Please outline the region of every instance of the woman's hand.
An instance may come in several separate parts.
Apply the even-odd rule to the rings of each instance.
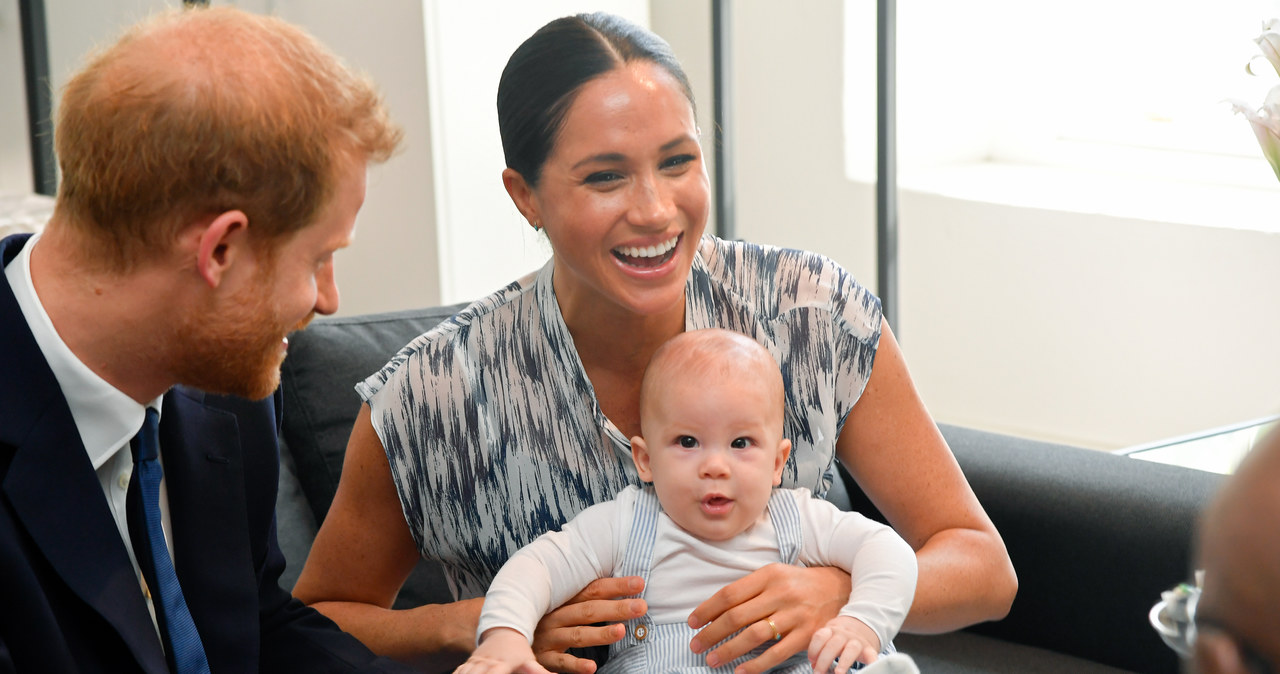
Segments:
[[[560,607],[546,614],[535,629],[533,648],[539,663],[551,671],[578,674],[592,674],[596,668],[594,661],[575,657],[567,653],[567,649],[607,645],[621,640],[625,634],[623,621],[642,616],[647,610],[646,602],[636,597],[644,588],[643,580],[638,577],[602,578],[594,581]]]
[[[690,644],[691,650],[700,654],[741,628],[742,632],[706,655],[707,666],[716,667],[740,657],[765,642],[776,642],[769,649],[739,668],[745,674],[758,674],[780,664],[794,654],[806,650],[815,632],[836,616],[848,600],[851,588],[850,576],[842,570],[829,567],[806,568],[775,563],[762,568],[726,586],[700,605],[689,616],[689,626],[701,629]]]

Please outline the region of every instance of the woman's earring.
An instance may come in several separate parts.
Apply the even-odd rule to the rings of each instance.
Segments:
[[[541,229],[540,222],[541,221],[535,220],[531,223],[532,228],[536,231],[538,231]]]

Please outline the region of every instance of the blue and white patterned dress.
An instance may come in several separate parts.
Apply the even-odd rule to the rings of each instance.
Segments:
[[[626,486],[640,483],[631,459],[630,442],[602,413],[554,297],[551,261],[542,269],[481,300],[409,343],[379,371],[355,387],[371,408],[372,423],[384,445],[409,528],[422,555],[441,561],[456,599],[481,596],[507,557],[542,533],[557,529],[587,506],[612,498]],[[835,440],[870,376],[881,327],[880,301],[832,260],[813,253],[703,237],[686,286],[686,330],[720,327],[752,336],[779,361],[786,390],[785,435],[794,445],[781,484],[825,494],[833,478]]]

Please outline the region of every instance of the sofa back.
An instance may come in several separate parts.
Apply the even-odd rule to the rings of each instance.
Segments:
[[[317,522],[322,522],[333,499],[341,473],[346,446],[361,404],[353,386],[378,370],[405,344],[466,306],[462,304],[360,316],[316,319],[304,330],[292,336],[281,373],[284,401],[280,441],[288,455],[281,479],[288,479],[291,468],[313,522],[297,515],[285,522],[286,513],[296,513],[301,503],[281,504],[278,508],[278,531],[289,565],[285,582],[291,586],[308,552]],[[453,601],[438,564],[424,559],[399,593],[395,606],[399,608]],[[282,500],[295,490],[291,485],[281,484]]]

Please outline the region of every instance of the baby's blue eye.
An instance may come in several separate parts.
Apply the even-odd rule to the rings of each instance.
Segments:
[[[743,449],[749,447],[751,443],[749,439],[744,437],[740,437],[733,440],[730,446],[735,449]]]
[[[691,436],[684,435],[679,437],[678,440],[679,445],[684,448],[694,448],[698,446],[698,442],[697,439]]]

